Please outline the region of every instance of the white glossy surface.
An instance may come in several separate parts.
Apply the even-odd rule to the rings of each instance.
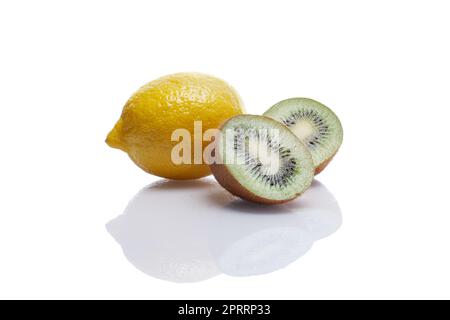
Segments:
[[[450,298],[450,215],[449,194],[450,44],[448,40],[450,1],[358,1],[354,0],[330,1],[245,1],[173,0],[87,1],[26,0],[20,1],[0,1],[0,143],[0,298],[191,298],[281,299],[292,298]],[[236,277],[222,274],[268,272],[289,262],[305,250],[300,239],[287,237],[273,251],[247,256],[258,262],[290,244],[295,250],[261,269],[235,263],[250,246],[233,238],[234,220],[243,220],[241,229],[236,228],[236,238],[247,233],[250,243],[266,239],[264,216],[236,212],[236,203],[225,218],[199,219],[207,212],[194,212],[197,223],[187,218],[173,223],[158,212],[153,217],[162,227],[145,225],[151,221],[130,220],[160,235],[159,260],[170,259],[184,247],[182,260],[214,261],[177,275],[193,280],[214,276],[203,282],[179,283],[158,279],[136,269],[104,226],[126,210],[130,217],[141,218],[138,213],[131,214],[127,203],[145,186],[160,180],[141,171],[122,152],[108,148],[104,141],[130,94],[147,81],[168,73],[192,70],[215,74],[232,84],[240,92],[249,113],[262,114],[273,104],[288,97],[301,96],[317,99],[337,112],[344,129],[344,143],[331,165],[316,178],[334,195],[342,212],[343,224],[334,234],[315,242],[311,250],[282,269],[256,276]],[[128,255],[134,264],[161,278],[161,269],[149,262],[141,243],[149,244],[149,253],[158,239],[149,240],[146,232],[141,239],[127,238]],[[155,208],[204,208],[206,203],[196,201],[196,190],[168,190],[166,204],[155,200]],[[281,214],[279,226],[284,230],[292,215]],[[220,215],[219,206],[210,204],[215,217]],[[171,192],[179,193],[183,199],[169,197]],[[209,225],[201,231],[198,220]],[[153,191],[140,200],[152,199]],[[174,271],[164,277],[173,279]],[[128,230],[125,223],[118,230]],[[304,197],[294,204],[301,206]]]
[[[232,196],[211,179],[204,179],[197,181],[188,182],[170,181],[159,181],[143,189],[131,200],[123,214],[107,224],[107,229],[121,246],[127,259],[138,269],[155,278],[176,282],[193,282],[205,280],[222,273],[234,276],[248,276],[269,273],[285,267],[296,260],[310,249],[315,241],[327,236],[337,230],[341,224],[341,213],[336,201],[323,185],[316,181],[312,187],[303,195],[301,202],[297,201],[277,206],[267,206],[249,203]]]

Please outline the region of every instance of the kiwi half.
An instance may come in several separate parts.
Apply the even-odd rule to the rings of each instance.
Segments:
[[[247,200],[260,203],[273,204],[282,203],[294,199],[308,189],[312,182],[314,175],[314,167],[312,158],[308,150],[294,134],[283,125],[265,116],[240,115],[232,118],[225,122],[221,128],[222,134],[215,140],[215,162],[210,165],[212,172],[219,183],[226,189],[233,194]]]
[[[315,174],[320,173],[329,163],[337,152],[343,140],[343,130],[340,121],[333,111],[319,102],[308,98],[292,98],[279,102],[270,108],[264,115],[284,124],[305,144],[311,153],[315,168]]]

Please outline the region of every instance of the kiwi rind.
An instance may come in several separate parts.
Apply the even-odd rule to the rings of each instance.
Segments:
[[[310,187],[314,176],[314,167],[311,155],[308,150],[293,133],[280,123],[265,116],[239,115],[230,119],[222,125],[221,130],[232,128],[240,123],[248,123],[249,127],[274,128],[280,130],[286,141],[292,149],[293,157],[299,160],[298,167],[300,171],[294,175],[295,183],[291,183],[287,189],[281,189],[279,193],[275,188],[271,194],[262,191],[257,187],[266,188],[272,188],[269,186],[259,186],[253,187],[252,183],[257,182],[248,180],[245,175],[239,175],[245,170],[242,165],[234,164],[227,164],[222,161],[210,165],[211,171],[219,183],[232,194],[249,201],[267,204],[280,204],[291,200],[297,197]],[[219,139],[215,142],[216,146],[216,159],[224,159],[224,149]],[[286,191],[285,195],[282,191]]]
[[[320,174],[331,161],[338,151],[342,143],[343,137],[343,131],[341,123],[339,119],[331,109],[319,102],[315,100],[307,98],[290,98],[277,103],[263,114],[285,125],[289,128],[293,124],[289,117],[300,112],[311,112],[307,115],[311,115],[321,118],[314,120],[316,124],[325,125],[327,130],[322,133],[325,137],[320,141],[320,137],[316,135],[312,141],[306,141],[303,138],[302,142],[307,146],[311,153],[313,158],[315,169],[315,175]]]

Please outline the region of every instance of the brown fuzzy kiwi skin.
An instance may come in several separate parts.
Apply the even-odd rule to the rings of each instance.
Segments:
[[[315,168],[315,175],[317,175],[323,171],[333,159],[336,154],[337,154],[338,150],[336,150],[336,152],[327,159],[320,164],[320,165]]]
[[[296,194],[292,198],[280,200],[276,200],[264,198],[256,195],[244,187],[230,174],[226,165],[222,164],[211,164],[210,167],[211,171],[218,182],[223,187],[231,193],[236,196],[249,201],[262,204],[270,204],[268,205],[281,204],[290,201],[296,198],[302,194],[300,193]]]

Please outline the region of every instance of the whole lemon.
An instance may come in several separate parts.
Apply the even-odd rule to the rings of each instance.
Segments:
[[[109,146],[125,151],[136,164],[146,172],[162,177],[172,179],[193,179],[203,177],[210,174],[209,166],[202,161],[194,164],[194,152],[199,152],[198,148],[204,148],[211,142],[205,141],[196,144],[194,138],[203,140],[202,137],[194,137],[194,122],[201,125],[202,133],[209,129],[218,128],[226,120],[233,116],[243,113],[243,107],[240,97],[232,87],[222,80],[208,75],[197,73],[178,73],[159,78],[143,86],[129,99],[123,109],[121,117],[107,137],[106,142]],[[191,134],[190,147],[183,152],[190,152],[191,162],[175,163],[172,158],[172,150],[180,141],[173,141],[172,133],[179,128]]]

